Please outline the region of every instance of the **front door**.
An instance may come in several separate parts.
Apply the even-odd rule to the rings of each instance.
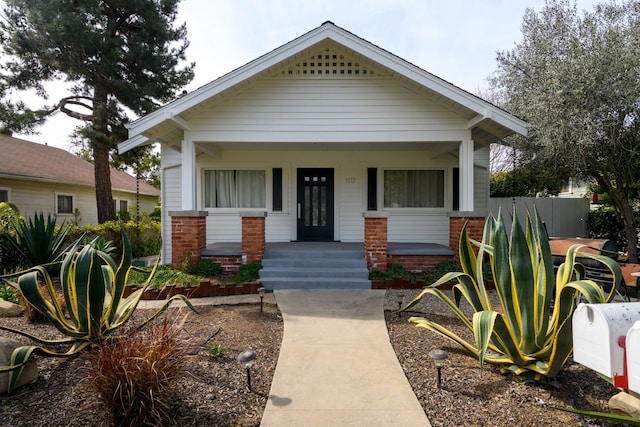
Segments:
[[[298,170],[297,179],[297,239],[301,241],[334,241],[334,217],[333,180],[334,170],[326,168],[307,168]]]

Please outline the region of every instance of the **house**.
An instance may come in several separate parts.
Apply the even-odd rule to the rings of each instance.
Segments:
[[[80,224],[98,224],[95,190],[94,169],[92,164],[71,153],[58,148],[0,134],[0,201],[8,201],[14,203],[24,216],[32,216],[36,211],[55,215],[58,223],[74,221],[76,209],[81,220]],[[139,182],[139,194],[136,198],[137,186],[136,179],[127,173],[113,169],[111,173],[112,189],[116,211],[129,210],[138,200],[142,212],[151,212],[158,203],[159,190],[143,182]]]
[[[129,139],[118,146],[121,152],[146,144],[160,142],[162,151],[163,259],[177,266],[188,256],[196,258],[207,255],[223,263],[260,261],[269,243],[307,241],[334,241],[363,244],[369,268],[384,270],[389,263],[398,262],[413,270],[424,269],[440,260],[453,258],[462,225],[471,220],[473,233],[481,235],[489,197],[489,144],[516,133],[526,135],[527,123],[328,21],[319,27],[129,124]]]

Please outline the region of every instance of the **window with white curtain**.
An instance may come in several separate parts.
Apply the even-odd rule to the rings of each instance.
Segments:
[[[444,207],[444,170],[384,170],[384,207],[389,208],[439,208]]]
[[[204,208],[266,208],[265,195],[266,191],[264,170],[205,170],[204,175]]]

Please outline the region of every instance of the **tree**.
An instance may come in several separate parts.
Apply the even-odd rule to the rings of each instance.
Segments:
[[[2,68],[4,84],[15,90],[35,89],[46,100],[45,82],[61,79],[71,84],[70,94],[44,110],[51,112],[59,111],[84,122],[80,133],[87,141],[94,163],[98,219],[100,223],[116,218],[112,199],[109,163],[110,153],[118,143],[126,139],[127,112],[137,115],[144,115],[177,96],[179,90],[193,78],[193,64],[183,64],[187,45],[185,24],[174,26],[179,0],[7,0],[4,10],[5,19],[0,24],[0,41],[7,59]]]
[[[628,241],[627,249],[630,262],[638,262],[638,241],[630,191],[634,182],[640,178],[640,64],[640,1],[626,1],[622,4],[606,3],[597,5],[592,12],[578,13],[576,4],[566,0],[548,0],[539,13],[529,8],[525,13],[522,26],[523,39],[510,51],[497,53],[498,68],[491,80],[491,87],[504,102],[504,107],[531,123],[529,138],[511,140],[518,149],[544,159],[548,169],[579,179],[592,178],[607,192],[618,216],[624,225]]]
[[[14,132],[21,133],[32,133],[36,127],[44,122],[49,112],[45,110],[35,111],[28,109],[23,101],[13,101],[7,98],[7,94],[10,89],[0,82],[0,133],[11,136]]]
[[[536,161],[532,161],[524,165],[508,171],[499,172],[495,173],[490,176],[490,197],[534,197],[541,194],[548,195],[556,195],[562,190],[562,181],[558,177],[543,173],[540,173],[541,167],[540,163]]]

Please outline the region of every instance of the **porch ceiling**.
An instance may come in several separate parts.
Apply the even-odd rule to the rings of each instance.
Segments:
[[[437,153],[443,153],[455,151],[459,148],[459,141],[444,142],[328,142],[215,142],[197,141],[196,146],[200,151],[210,153],[215,152],[232,151],[426,151]]]

